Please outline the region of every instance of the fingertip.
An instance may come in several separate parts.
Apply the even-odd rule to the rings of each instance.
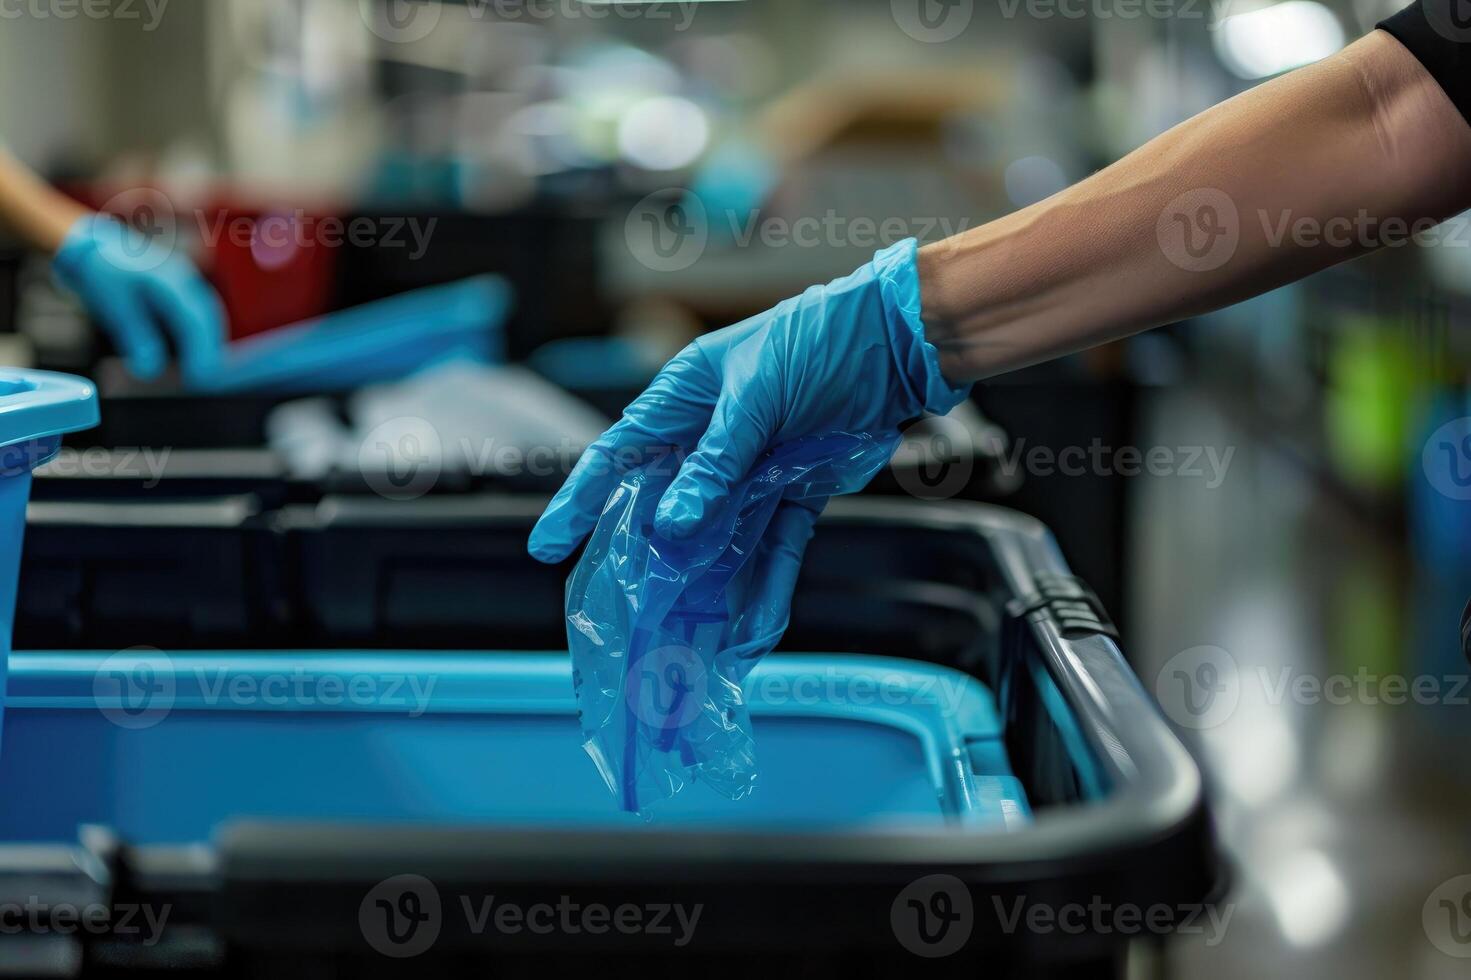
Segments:
[[[565,540],[544,528],[543,524],[539,523],[533,529],[528,539],[527,549],[530,556],[539,562],[547,564],[559,564],[569,556],[572,550]]]
[[[677,485],[670,488],[661,499],[655,510],[655,531],[670,540],[682,540],[692,535],[706,515],[705,501],[697,491],[678,488]]]
[[[129,371],[140,380],[149,381],[155,380],[162,374],[165,362],[162,349],[154,348],[130,352],[125,359]]]

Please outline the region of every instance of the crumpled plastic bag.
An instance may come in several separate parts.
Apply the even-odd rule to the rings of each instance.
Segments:
[[[628,472],[609,498],[583,556],[567,583],[566,602],[569,646],[585,748],[622,808],[649,817],[648,805],[676,795],[688,782],[699,781],[733,801],[747,795],[759,775],[749,715],[741,684],[753,666],[775,645],[786,626],[785,610],[752,610],[754,555],[780,500],[818,498],[860,490],[891,457],[898,439],[836,433],[797,441],[768,452],[734,491],[720,518],[686,541],[671,541],[653,531],[657,503],[679,469],[673,453]]]

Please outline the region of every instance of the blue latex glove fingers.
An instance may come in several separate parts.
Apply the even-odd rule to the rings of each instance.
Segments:
[[[167,274],[144,281],[150,304],[175,342],[186,378],[193,380],[206,379],[218,372],[222,361],[226,332],[224,307],[218,296],[192,265],[179,259],[179,264],[168,270]]]
[[[770,400],[754,390],[754,385],[737,382],[726,387],[717,400],[708,425],[695,450],[683,463],[677,476],[663,495],[655,514],[655,529],[662,535],[674,541],[690,537],[705,521],[714,519],[730,499],[731,489],[747,475],[768,445],[775,423],[769,412]]]
[[[624,471],[618,464],[618,453],[609,447],[614,435],[611,430],[585,451],[532,530],[528,543],[528,550],[532,557],[544,563],[555,564],[565,560],[595,525],[603,507]]]
[[[639,448],[668,447],[693,451],[661,498],[655,512],[655,529],[667,539],[687,539],[716,518],[766,449],[832,433],[864,434],[884,444],[897,437],[900,424],[925,413],[944,414],[964,397],[968,386],[951,385],[941,374],[938,350],[925,339],[915,240],[909,239],[883,250],[852,274],[811,288],[761,314],[701,338],[676,357],[603,440],[615,442],[621,426],[639,434]],[[562,560],[593,526],[617,479],[602,463],[600,476],[576,470],[532,535],[531,552],[546,561]],[[847,493],[860,488],[873,472],[850,469],[834,474]]]
[[[96,309],[94,313],[113,340],[130,373],[143,380],[155,379],[163,370],[167,359],[165,344],[147,307],[134,295],[120,292],[109,300],[107,304]]]
[[[53,267],[60,282],[76,294],[92,317],[109,333],[132,373],[147,380],[160,374],[167,356],[162,329],[174,338],[182,357],[186,375],[196,378],[214,369],[222,354],[225,332],[221,302],[190,261],[161,242],[152,242],[131,228],[102,215],[86,215],[74,224],[54,257]]]
[[[527,546],[532,557],[550,564],[565,560],[595,526],[609,496],[625,472],[651,461],[657,454],[682,451],[692,445],[708,423],[719,387],[705,360],[691,347],[676,357],[626,410],[623,417],[586,450],[535,526]]]
[[[772,518],[754,558],[753,591],[739,620],[734,624],[733,637],[738,644],[753,643],[752,651],[742,653],[749,656],[765,655],[779,641],[789,622],[790,607],[806,548],[813,534],[815,523],[828,503],[828,497],[797,500],[783,500]]]

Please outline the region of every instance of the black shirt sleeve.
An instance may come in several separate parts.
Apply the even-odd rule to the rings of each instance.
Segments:
[[[1471,3],[1466,0],[1417,0],[1413,4],[1376,25],[1394,37],[1415,56],[1444,90],[1467,121],[1471,124]]]

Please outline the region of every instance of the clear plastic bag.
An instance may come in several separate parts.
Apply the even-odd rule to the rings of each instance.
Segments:
[[[700,781],[730,800],[740,799],[752,790],[757,777],[755,746],[741,684],[751,669],[775,644],[786,626],[785,609],[752,611],[754,556],[781,499],[819,498],[859,490],[888,462],[898,440],[835,433],[800,440],[768,452],[735,490],[719,518],[688,540],[673,541],[657,535],[653,527],[655,507],[679,468],[672,455],[630,471],[611,494],[585,552],[568,582],[566,601],[569,646],[586,749],[623,809],[648,815],[647,805],[673,796],[689,781]]]

